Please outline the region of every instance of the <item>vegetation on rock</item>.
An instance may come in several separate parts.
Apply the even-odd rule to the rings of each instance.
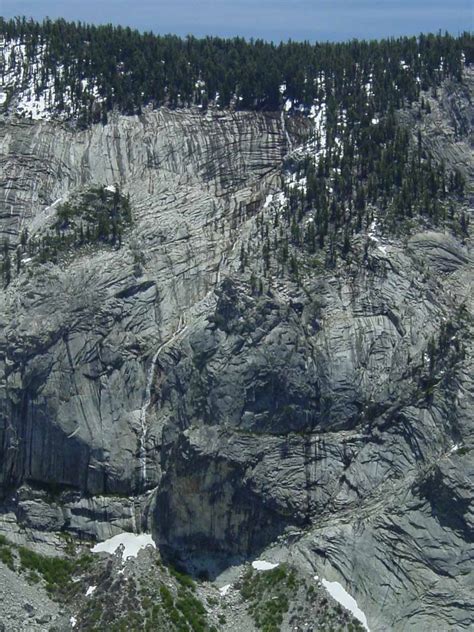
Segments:
[[[115,108],[126,114],[140,113],[146,104],[176,106],[199,105],[204,108],[210,103],[226,107],[277,110],[286,98],[309,106],[325,95],[332,125],[339,103],[347,111],[349,125],[360,119],[368,97],[363,87],[370,84],[369,115],[415,102],[421,91],[438,86],[443,79],[449,76],[461,79],[463,63],[472,62],[472,37],[466,33],[457,38],[447,35],[425,35],[384,40],[317,44],[290,42],[277,45],[259,40],[248,42],[241,38],[230,39],[159,36],[110,25],[98,26],[47,19],[42,23],[20,18],[0,21],[0,31],[8,41],[15,40],[24,47],[25,59],[12,54],[3,73],[14,73],[18,65],[32,67],[38,55],[42,57],[41,73],[33,80],[36,96],[51,82],[54,86],[56,111],[65,110],[65,94],[83,123],[106,121],[108,112]]]

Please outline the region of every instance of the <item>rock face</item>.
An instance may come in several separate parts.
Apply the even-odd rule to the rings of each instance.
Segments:
[[[450,605],[443,611],[444,627],[469,627],[473,514],[468,488],[473,473],[468,448],[472,439],[472,388],[469,346],[465,357],[456,350],[456,338],[471,344],[457,306],[467,299],[467,251],[439,233],[415,236],[405,252],[392,244],[383,255],[377,246],[371,249],[366,263],[350,281],[319,277],[309,295],[319,302],[294,294],[290,303],[277,294],[254,298],[230,281],[221,284],[214,313],[201,321],[163,368],[164,375],[156,405],[166,428],[162,483],[159,488],[155,528],[163,542],[173,542],[177,551],[209,550],[254,555],[282,533],[281,546],[294,550],[286,534],[289,526],[306,531],[292,555],[322,575],[348,583],[363,602],[373,629],[430,628],[436,603],[449,593]],[[434,389],[429,388],[426,345],[441,323],[457,313],[459,318],[448,349],[434,360]],[[416,258],[421,255],[434,274],[420,278]],[[443,295],[444,305],[432,299]],[[457,290],[451,299],[448,288]]]
[[[65,630],[71,627],[69,622],[61,611],[59,604],[54,601],[43,587],[30,585],[6,566],[2,565],[0,569],[0,596],[1,600],[0,623],[0,631],[23,632],[28,629],[34,632],[40,632],[53,626],[57,629]]]
[[[296,141],[298,122],[286,130],[284,117],[267,114],[159,110],[136,117],[120,117],[81,133],[54,122],[3,121],[1,139],[3,175],[0,192],[0,229],[14,244],[25,227],[34,235],[55,212],[53,204],[95,184],[117,185],[131,200],[135,223],[120,249],[86,247],[62,258],[59,264],[28,265],[0,295],[0,530],[20,544],[30,536],[51,544],[57,531],[68,530],[85,537],[107,537],[119,530],[151,529],[160,545],[183,557],[217,554],[221,559],[252,556],[271,545],[292,563],[348,586],[365,612],[372,630],[468,629],[471,625],[473,509],[469,483],[473,475],[472,290],[472,261],[468,242],[439,232],[421,232],[407,239],[382,242],[372,236],[355,237],[351,260],[329,270],[321,269],[299,286],[284,278],[269,279],[258,292],[249,278],[256,261],[243,273],[239,253],[269,195],[278,191],[280,166],[288,148],[289,132]],[[472,159],[457,145],[469,170]]]
[[[14,487],[26,480],[77,489],[91,494],[128,493],[142,489],[157,481],[156,471],[148,470],[149,480],[143,481],[136,461],[148,367],[156,347],[169,338],[186,312],[206,296],[216,280],[223,259],[233,243],[235,229],[230,221],[260,196],[259,187],[267,186],[286,149],[278,118],[246,114],[205,116],[163,111],[132,120],[122,116],[113,124],[77,134],[58,124],[6,123],[3,138],[6,183],[2,189],[3,229],[14,241],[22,227],[34,232],[55,208],[43,206],[86,185],[118,183],[132,197],[136,216],[136,229],[127,249],[84,253],[60,266],[47,266],[20,277],[1,298],[2,337],[0,344],[3,373],[0,441],[3,489]]]

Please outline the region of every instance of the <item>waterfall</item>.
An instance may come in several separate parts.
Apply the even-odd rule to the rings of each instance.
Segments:
[[[147,412],[151,402],[153,380],[154,380],[156,364],[160,354],[165,348],[169,346],[185,333],[187,327],[184,316],[180,316],[177,328],[169,340],[161,344],[153,356],[148,370],[144,400],[141,408],[139,421],[140,427],[139,449],[140,479],[143,489],[146,487],[147,473],[147,464],[146,445],[148,428],[146,418]]]
[[[282,108],[281,113],[281,122],[283,131],[284,131],[288,146],[288,149],[287,154],[291,153],[293,149],[292,142],[286,127],[284,111]]]

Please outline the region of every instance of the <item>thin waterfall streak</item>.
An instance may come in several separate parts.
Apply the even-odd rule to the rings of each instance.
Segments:
[[[139,450],[140,478],[143,488],[146,488],[147,476],[147,464],[146,445],[148,428],[146,419],[148,408],[150,407],[152,395],[152,387],[155,374],[156,366],[160,353],[178,339],[187,329],[185,322],[184,316],[180,316],[177,328],[171,338],[160,346],[153,356],[148,372],[143,405],[140,410],[140,433]]]

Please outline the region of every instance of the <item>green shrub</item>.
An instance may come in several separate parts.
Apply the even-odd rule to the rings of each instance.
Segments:
[[[0,561],[4,563],[6,566],[12,570],[15,570],[14,559],[11,549],[5,546],[1,546],[0,549]]]
[[[202,603],[189,591],[184,589],[180,589],[176,603],[176,607],[181,613],[193,632],[204,632],[206,629],[206,611]]]
[[[266,632],[278,632],[283,621],[283,617],[289,608],[289,601],[288,596],[295,594],[298,587],[298,583],[295,571],[282,564],[274,569],[263,572],[256,572],[250,567],[242,579],[240,589],[243,599],[249,602],[248,609],[254,620],[257,628]]]
[[[188,588],[194,591],[196,586],[194,580],[188,575],[172,567],[168,568],[170,575],[176,579],[181,586]]]
[[[174,600],[172,595],[168,588],[165,585],[161,584],[159,590],[162,601],[164,606],[166,610],[171,610],[174,606]]]
[[[35,572],[43,577],[46,583],[47,589],[51,591],[55,589],[64,588],[70,584],[71,578],[74,568],[74,564],[70,559],[56,558],[51,558],[40,555],[24,547],[19,547],[20,562],[22,570]]]

